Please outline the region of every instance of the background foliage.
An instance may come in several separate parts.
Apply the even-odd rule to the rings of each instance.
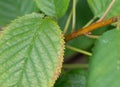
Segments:
[[[74,0],[76,1],[75,5],[72,0],[0,0],[0,30],[1,28],[0,37],[0,87],[54,87],[112,87],[119,87],[119,83],[120,79],[119,75],[120,71],[120,53],[119,55],[120,47],[120,31],[118,27],[116,29],[116,25],[111,25],[103,27],[91,32],[91,33],[100,37],[96,39],[85,35],[74,39],[68,42],[64,42],[64,35],[71,33],[73,25],[73,19],[75,22],[75,30],[80,29],[90,24],[98,21],[104,15],[106,11],[109,7],[112,2],[114,3],[104,19],[119,15],[120,11],[120,0]],[[79,50],[91,52],[92,56],[83,55],[79,54],[81,59],[77,60],[77,66],[74,61],[76,59],[74,56],[72,61],[70,57],[79,53],[75,50],[67,48],[67,46],[71,46]],[[68,29],[66,33],[64,33],[64,29],[67,23],[68,18],[70,21],[68,25]],[[75,6],[76,15],[74,15],[73,10],[74,5]],[[74,20],[73,15],[77,17]],[[68,64],[67,68],[64,64]],[[81,58],[84,59],[82,62]],[[64,62],[62,61],[64,57]],[[71,62],[66,62],[66,60]],[[71,65],[72,62],[72,66]]]

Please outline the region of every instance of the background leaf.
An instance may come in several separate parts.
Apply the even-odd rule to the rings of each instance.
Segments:
[[[89,73],[88,86],[86,87],[119,87],[120,77],[120,52],[119,54],[120,50],[120,30],[114,29],[115,30],[111,30],[103,34],[98,40],[96,44],[94,49],[93,50],[93,56],[91,58],[90,66],[89,71],[90,69]]]
[[[44,16],[39,14],[34,14],[36,13],[29,15],[28,15],[15,20],[7,27],[4,30],[0,40],[0,86],[3,87],[47,87],[51,87],[52,86],[59,75],[62,64],[63,56],[64,43],[63,38],[61,34],[61,32],[57,24],[52,19],[48,18],[44,18]]]
[[[90,10],[90,8],[89,8],[86,0],[78,0],[76,8],[76,19],[77,17],[76,22],[76,30],[82,28],[93,16],[92,12]],[[82,49],[87,50],[92,46],[94,40],[84,36],[80,36],[82,37],[76,38],[68,42],[67,45],[70,45],[75,47],[78,48]],[[70,0],[70,4],[67,12],[65,15],[66,16],[64,16],[58,20],[58,22],[62,30],[64,29],[66,22],[67,19],[71,11],[72,7],[72,1],[74,0]],[[70,50],[66,48],[65,51],[65,56],[70,56],[76,53],[76,52]],[[71,33],[72,27],[72,22],[71,22],[68,29],[67,34],[70,33]],[[84,8],[84,12],[83,10]]]
[[[79,69],[74,69],[74,70],[67,72],[61,75],[57,81],[56,82],[56,83],[54,87],[86,87],[86,83],[87,77],[86,79],[87,75],[87,72],[83,70]]]
[[[101,17],[104,13],[108,7],[112,0],[87,0],[91,9],[96,17]],[[112,8],[108,14],[107,17],[110,17],[119,15],[120,11],[119,8],[120,10],[120,4],[119,6],[120,0],[115,0],[115,2]]]
[[[37,5],[38,5],[39,9],[45,13],[45,14],[50,16],[57,17],[57,18],[63,16],[65,13],[67,9],[69,4],[69,0],[35,0]]]
[[[76,19],[77,17],[76,22],[76,30],[81,28],[85,26],[89,20],[90,21],[93,17],[93,15],[88,5],[87,0],[78,0],[76,8]],[[76,38],[66,43],[68,45],[81,49],[86,50],[90,50],[96,40],[94,39],[89,38],[85,36],[81,36],[81,37]],[[66,22],[67,19],[71,11],[72,7],[72,1],[74,0],[70,0],[70,4],[67,12],[62,18],[58,19],[58,22],[62,30],[64,29]],[[111,29],[110,26],[106,26],[108,27],[103,27],[92,32],[93,35],[101,35],[101,34],[109,29]],[[67,57],[75,54],[77,52],[71,51],[72,50],[66,48],[65,51],[65,56]],[[67,34],[70,33],[71,33],[72,27],[72,21],[69,26]],[[83,10],[84,8],[84,12]]]
[[[0,0],[0,26],[3,26],[9,23],[10,23],[10,21],[14,19],[18,16],[22,16],[22,15],[30,13],[34,11],[36,11],[37,6],[36,8],[34,0]]]

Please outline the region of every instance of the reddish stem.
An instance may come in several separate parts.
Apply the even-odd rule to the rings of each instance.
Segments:
[[[120,16],[115,16],[117,17],[113,17],[109,19],[100,21],[92,24],[84,28],[80,29],[65,36],[65,40],[66,42],[72,39],[85,34],[94,30],[101,27],[111,24],[120,20]]]

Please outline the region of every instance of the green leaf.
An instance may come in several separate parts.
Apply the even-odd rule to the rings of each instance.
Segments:
[[[37,5],[38,5],[39,9],[45,13],[47,15],[52,16],[57,18],[63,16],[65,13],[68,7],[69,3],[70,0],[35,0]]]
[[[120,52],[119,54],[120,50],[120,30],[116,29],[112,30],[111,30],[103,34],[98,40],[96,44],[94,49],[93,50],[93,56],[91,57],[90,68],[89,74],[88,85],[87,87],[119,87],[120,85],[119,86],[120,80]]]
[[[4,29],[3,33],[0,38],[0,86],[3,87],[52,87],[55,81],[59,75],[62,64],[63,59],[63,55],[64,43],[62,35],[58,25],[51,18],[45,17],[43,15],[32,13],[34,14],[27,15],[19,18],[13,21],[9,26]]]
[[[96,17],[101,17],[109,6],[112,0],[87,0],[91,9]],[[110,11],[107,16],[107,17],[111,17],[114,16],[119,15],[120,11],[119,9],[120,7],[119,3],[120,5],[120,0],[115,0],[115,2],[112,7]]]
[[[10,21],[14,19],[18,16],[22,16],[22,15],[30,13],[36,10],[35,2],[32,0],[0,0],[0,26],[4,26],[10,22]]]
[[[56,82],[54,87],[86,87],[87,74],[84,70],[78,69],[74,69],[76,70],[73,70],[69,72],[62,74]]]

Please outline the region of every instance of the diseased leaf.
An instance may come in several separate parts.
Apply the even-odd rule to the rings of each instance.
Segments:
[[[98,40],[93,50],[93,56],[91,57],[90,68],[88,82],[88,86],[86,87],[119,87],[120,85],[119,86],[120,80],[120,52],[119,54],[120,50],[120,30],[116,29],[112,30],[111,30],[103,34]]]
[[[96,17],[101,17],[109,6],[112,1],[113,0],[87,0],[89,4],[91,9]],[[119,15],[120,11],[119,9],[120,7],[119,3],[120,5],[120,0],[115,0],[115,2],[112,7],[110,11],[107,16],[108,17],[116,16]]]
[[[65,13],[68,7],[69,3],[70,0],[35,0],[37,5],[38,5],[39,9],[45,13],[45,14],[50,16],[57,17],[57,18],[63,16]]]
[[[51,18],[45,17],[43,15],[32,13],[34,14],[27,15],[19,18],[13,21],[9,26],[4,29],[3,33],[0,38],[0,87],[52,87],[55,81],[59,75],[62,64],[63,59],[63,55],[64,43],[62,35],[58,25]]]
[[[73,70],[69,72],[62,74],[56,82],[56,83],[54,87],[86,87],[87,74],[88,73],[83,70],[79,69],[74,69],[76,70]]]
[[[0,0],[0,26],[4,26],[9,23],[11,23],[9,22],[19,16],[24,16],[22,15],[30,13],[37,10],[35,9],[37,8],[35,4],[34,0]]]

